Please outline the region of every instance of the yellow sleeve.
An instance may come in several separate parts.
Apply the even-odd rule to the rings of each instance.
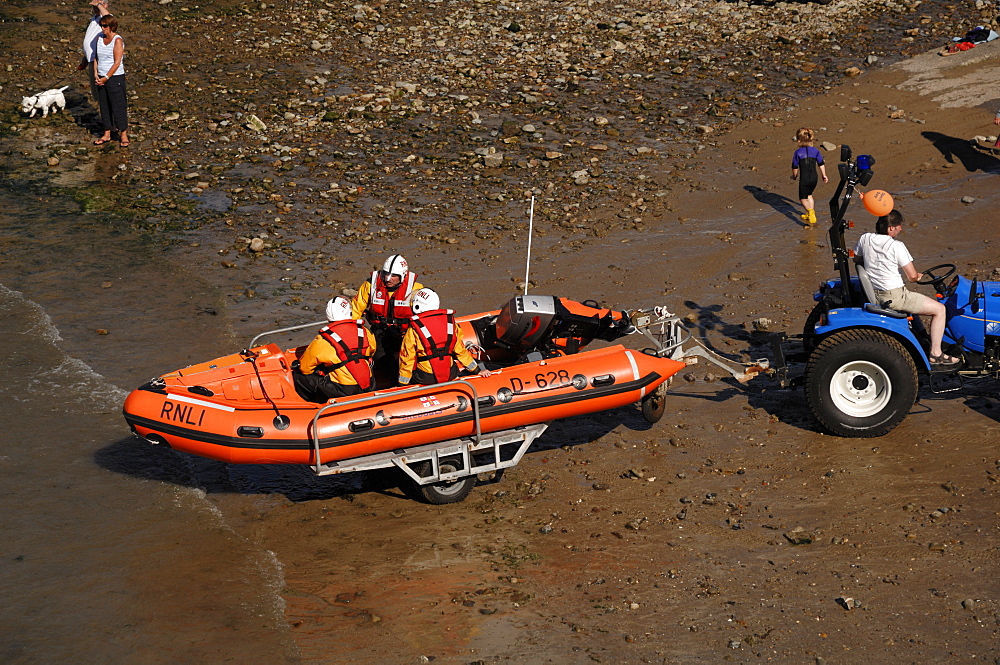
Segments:
[[[478,366],[477,362],[465,345],[464,338],[461,327],[456,322],[455,331],[455,344],[452,351],[455,357],[469,370],[474,370]]]
[[[357,293],[351,301],[352,315],[353,319],[363,318],[369,304],[371,291],[371,284],[370,280],[366,280],[358,289]]]
[[[399,356],[399,384],[408,384],[415,368],[417,355],[420,348],[420,344],[417,334],[413,328],[408,328],[404,335]]]
[[[313,374],[319,366],[332,365],[341,361],[335,350],[322,336],[317,335],[307,348],[300,359],[300,371],[304,374]]]

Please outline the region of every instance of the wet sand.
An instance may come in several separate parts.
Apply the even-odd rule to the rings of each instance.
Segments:
[[[531,453],[497,485],[482,485],[462,504],[432,508],[409,500],[386,478],[315,479],[307,470],[193,463],[191,473],[237,535],[280,561],[288,632],[305,662],[708,662],[986,659],[998,657],[997,485],[1000,408],[995,381],[970,384],[964,392],[935,395],[925,386],[907,421],[880,440],[849,440],[820,434],[799,391],[779,389],[765,378],[742,387],[696,366],[672,390],[663,422],[650,428],[634,408],[555,423]],[[384,149],[352,157],[348,146],[324,147],[315,131],[277,114],[266,121],[290,126],[267,141],[239,132],[242,159],[207,141],[204,122],[181,126],[143,99],[130,156],[116,149],[78,162],[68,157],[52,173],[65,184],[98,183],[152,207],[109,222],[153,233],[168,260],[197,271],[223,295],[217,318],[240,340],[266,328],[309,320],[330,294],[356,285],[387,252],[399,251],[462,312],[492,308],[516,293],[523,274],[528,189],[541,199],[531,278],[535,292],[596,299],[620,308],[664,304],[685,317],[712,348],[745,360],[767,353],[750,332],[752,319],[769,317],[777,328],[799,333],[817,283],[833,274],[825,223],[836,170],[836,151],[825,152],[832,182],[817,191],[820,225],[803,229],[789,166],[797,126],[816,127],[819,139],[875,155],[875,187],[889,190],[907,217],[906,241],[920,268],[950,261],[966,276],[997,279],[996,184],[1000,157],[969,140],[994,133],[999,47],[992,43],[947,59],[928,53],[854,77],[830,76],[823,94],[749,107],[707,137],[685,133],[639,154],[649,139],[634,123],[610,134],[583,133],[574,167],[555,167],[560,177],[528,177],[530,166],[491,171],[474,151],[460,164],[429,160],[428,141],[449,130],[430,114],[401,133],[364,129]],[[81,130],[63,118],[31,124],[3,141],[13,161],[29,171],[60,145],[79,145]],[[588,168],[595,184],[568,184],[576,166]],[[859,208],[850,212],[860,234],[875,219]],[[271,247],[256,255],[243,240],[264,235]],[[491,121],[499,134],[479,144],[503,147],[503,122]],[[364,87],[361,68],[337,85]],[[222,192],[231,205],[212,211],[213,192]],[[581,125],[555,128],[560,141],[586,125]],[[350,142],[342,122],[330,143]],[[309,142],[326,153],[309,162]],[[414,145],[390,146],[408,133]],[[144,350],[154,359],[159,339]],[[792,544],[804,532],[811,543]]]

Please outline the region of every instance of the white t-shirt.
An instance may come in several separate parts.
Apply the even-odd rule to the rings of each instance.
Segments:
[[[83,44],[83,48],[84,56],[87,62],[92,62],[94,58],[94,51],[98,37],[102,34],[100,23],[102,16],[96,15],[89,21]]]
[[[96,48],[95,53],[97,61],[97,70],[99,76],[106,76],[109,70],[114,63],[114,45],[117,40],[121,40],[124,48],[124,40],[120,35],[114,34],[110,43],[105,44],[103,37],[99,38],[96,42]],[[123,52],[122,61],[114,73],[114,76],[125,75],[124,58]]]
[[[889,236],[875,233],[865,233],[859,239],[855,249],[855,254],[864,266],[875,289],[886,291],[902,287],[904,283],[900,273],[900,269],[914,260],[903,243]]]

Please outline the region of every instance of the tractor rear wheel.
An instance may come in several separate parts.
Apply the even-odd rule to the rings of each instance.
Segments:
[[[882,436],[897,426],[906,416],[916,400],[918,385],[915,363],[903,345],[893,337],[873,329],[841,330],[829,336],[817,345],[810,356],[806,370],[806,390],[808,403],[815,417],[825,429],[838,436],[861,438]]]

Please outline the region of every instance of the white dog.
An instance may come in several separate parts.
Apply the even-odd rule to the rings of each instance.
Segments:
[[[30,113],[29,117],[34,117],[36,111],[41,110],[45,118],[48,114],[50,109],[54,109],[57,107],[60,111],[65,109],[66,102],[63,91],[69,88],[69,86],[65,86],[59,89],[51,89],[36,95],[22,98],[22,111],[25,113]]]

